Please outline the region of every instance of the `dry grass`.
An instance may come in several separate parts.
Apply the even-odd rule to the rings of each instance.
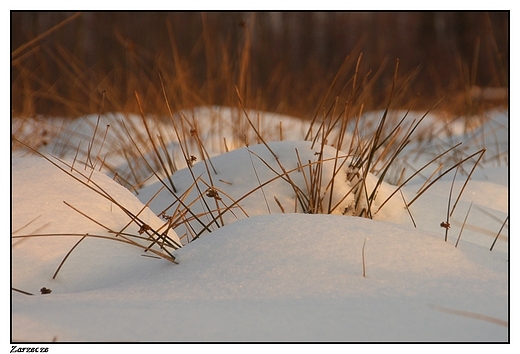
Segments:
[[[80,239],[64,258],[55,275],[73,250],[85,237],[98,237],[130,244],[175,263],[173,251],[182,246],[167,237],[169,230],[175,230],[182,226],[187,231],[181,238],[184,245],[217,228],[225,226],[225,216],[239,210],[247,216],[240,202],[260,190],[269,209],[267,197],[262,189],[277,180],[285,181],[294,193],[295,212],[318,213],[333,213],[346,198],[354,197],[355,202],[341,213],[373,219],[389,200],[414,178],[434,167],[434,171],[424,176],[425,182],[413,199],[405,203],[411,218],[410,206],[429,188],[444,176],[455,169],[466,176],[466,181],[451,209],[451,190],[449,195],[447,224],[474,170],[483,159],[485,147],[477,148],[481,135],[472,136],[473,144],[441,144],[435,140],[436,131],[417,136],[418,128],[430,111],[444,109],[436,102],[417,120],[408,117],[416,103],[416,96],[410,94],[410,84],[418,73],[414,71],[400,75],[398,60],[395,66],[393,78],[378,123],[366,122],[363,113],[376,107],[373,99],[378,80],[388,63],[384,62],[374,72],[362,69],[363,54],[346,57],[338,72],[331,76],[323,76],[315,86],[315,91],[300,99],[315,106],[312,115],[300,115],[310,121],[305,137],[318,152],[316,161],[302,161],[296,150],[297,168],[287,169],[269,147],[270,141],[284,139],[282,126],[270,132],[261,129],[261,118],[250,115],[253,109],[264,109],[269,106],[267,92],[253,91],[251,85],[252,58],[250,29],[246,26],[237,57],[233,60],[227,56],[228,50],[219,50],[218,44],[208,41],[208,32],[203,32],[201,40],[208,62],[206,84],[202,87],[197,84],[189,62],[180,56],[171,29],[169,40],[175,65],[160,56],[156,56],[154,71],[159,74],[153,79],[139,71],[121,73],[122,68],[114,67],[115,76],[123,75],[132,91],[121,93],[116,79],[89,75],[93,68],[84,68],[79,60],[62,48],[56,53],[38,45],[36,40],[13,52],[13,66],[22,72],[14,86],[23,88],[25,98],[21,116],[32,116],[36,98],[43,97],[79,116],[95,107],[98,113],[92,136],[86,137],[63,126],[52,126],[44,119],[34,125],[24,119],[13,121],[12,140],[14,149],[23,148],[43,156],[65,173],[109,200],[128,215],[128,225],[118,231],[102,225],[108,235],[76,234]],[[216,186],[212,176],[216,175],[208,151],[215,138],[229,150],[241,147],[249,148],[251,140],[264,145],[277,162],[273,166],[250,150],[251,166],[255,169],[254,156],[277,175],[263,182],[257,177],[257,186],[238,198],[232,198]],[[159,181],[172,198],[172,204],[158,215],[166,221],[161,229],[152,229],[97,186],[93,188],[89,173],[97,169],[106,171],[122,184],[137,194],[140,188],[152,179]],[[32,92],[30,82],[38,79],[36,71],[25,70],[23,63],[24,56],[37,55],[52,55],[67,80],[72,80],[87,100],[78,102],[54,90],[50,83],[42,83],[46,89]],[[211,137],[202,136],[195,110],[189,117],[190,109],[216,102],[232,107],[234,136],[225,138],[222,118],[216,115],[206,124]],[[75,153],[74,162],[64,168],[40,152],[48,143],[60,140],[58,155],[66,156]],[[468,114],[467,135],[471,135],[476,124],[474,99],[466,94],[472,90],[470,79],[464,97],[469,105],[460,115]],[[191,186],[180,194],[171,176],[181,168],[189,169],[191,176]],[[353,187],[339,201],[333,201],[336,177],[341,175]],[[404,180],[406,162],[431,154],[423,167],[407,173],[409,177]],[[396,182],[395,191],[385,200],[376,202],[381,187],[390,180]],[[196,156],[204,164],[208,180],[195,175],[192,169]],[[296,78],[288,78],[279,70],[270,78],[273,87]],[[334,146],[338,151],[333,159],[322,158],[325,146]],[[113,110],[122,114],[104,126],[104,114]],[[139,68],[141,52],[135,49],[129,59]],[[304,185],[299,185],[293,180],[294,172],[303,174]],[[333,163],[333,174],[329,176],[323,173],[325,163]],[[110,164],[110,156],[117,156],[125,161],[118,166]],[[280,112],[299,114],[305,105]],[[139,234],[125,232],[130,224],[137,225]],[[396,120],[390,113],[404,107],[404,113]],[[139,112],[139,120],[130,119],[127,112]],[[95,219],[69,205],[73,209],[96,224]],[[288,212],[273,195],[281,213]],[[372,175],[376,176],[375,187],[367,182]],[[190,191],[196,191],[196,199],[188,200]],[[37,237],[43,234],[31,234],[12,238]],[[280,107],[287,107],[280,91]],[[196,212],[195,204],[202,205],[203,212]],[[503,161],[499,148],[496,160]],[[415,152],[408,148],[415,143]]]
[[[316,54],[311,47],[308,56],[300,59],[297,72],[293,61],[273,53],[271,40],[259,41],[258,26],[264,26],[262,15],[252,13],[233,31],[219,23],[215,23],[215,16],[207,13],[189,14],[201,31],[191,30],[185,41],[178,33],[178,24],[164,17],[165,22],[157,25],[165,30],[159,49],[155,50],[140,46],[121,29],[115,28],[102,33],[112,45],[111,51],[116,59],[108,64],[100,58],[86,65],[86,59],[64,44],[68,29],[79,27],[84,15],[74,14],[40,34],[36,34],[12,52],[13,89],[13,112],[18,117],[34,117],[39,115],[76,117],[97,112],[104,99],[106,112],[131,113],[139,114],[140,108],[134,97],[134,91],[159,116],[167,116],[169,110],[178,111],[203,105],[238,106],[234,86],[239,88],[245,108],[271,111],[311,119],[322,115],[320,110],[331,105],[337,97],[348,99],[353,96],[368,110],[384,109],[391,89],[394,56],[375,58],[364,52],[370,50],[364,47],[365,38],[360,38],[348,55],[341,55],[333,60],[334,65],[324,67],[314,59]],[[507,105],[508,94],[493,94],[477,87],[478,72],[493,72],[495,79],[488,84],[493,87],[504,87],[508,85],[508,70],[494,35],[491,31],[485,39],[477,39],[472,60],[466,60],[461,53],[455,53],[456,58],[449,70],[459,73],[450,85],[429,85],[437,89],[426,94],[415,89],[415,78],[430,77],[434,83],[444,81],[432,68],[411,67],[408,59],[402,66],[407,67],[404,77],[411,80],[409,85],[401,85],[409,91],[394,97],[394,104],[399,108],[409,107],[409,103],[415,99],[417,108],[424,109],[429,107],[441,97],[446,97],[437,108],[449,118],[456,116],[470,117],[493,105]],[[60,76],[57,80],[46,74],[52,71],[60,72]],[[163,98],[163,90],[169,96],[169,108]],[[229,38],[218,35],[218,30],[224,31]],[[399,53],[396,57],[406,57],[407,53]],[[487,28],[493,29],[492,23],[486,23]],[[229,13],[229,19],[236,19],[235,15]],[[264,57],[265,53],[272,53],[270,57]]]
[[[401,155],[406,151],[405,161],[412,158],[406,149],[412,141],[420,143],[431,141],[431,136],[413,136],[429,111],[416,120],[408,118],[409,110],[400,118],[389,117],[395,103],[406,91],[414,73],[402,78],[398,72],[400,62],[396,63],[394,78],[386,106],[377,125],[367,126],[361,123],[364,107],[363,98],[371,95],[367,77],[358,78],[358,69],[362,59],[361,54],[357,59],[353,76],[348,78],[329,106],[320,106],[311,122],[306,137],[318,151],[318,161],[301,161],[297,151],[295,156],[305,181],[304,189],[295,183],[291,176],[295,169],[288,171],[269,147],[268,141],[276,140],[260,130],[260,116],[255,120],[251,117],[238,87],[234,89],[238,105],[232,119],[236,127],[234,141],[242,141],[242,146],[248,147],[250,139],[266,146],[274,158],[277,166],[271,166],[259,157],[255,156],[273,171],[280,170],[276,177],[263,183],[258,179],[258,187],[226,206],[220,197],[224,192],[216,187],[211,176],[216,174],[206,147],[209,142],[200,136],[195,114],[190,118],[182,112],[174,113],[168,92],[161,76],[162,98],[168,110],[169,122],[155,113],[146,113],[148,102],[142,102],[139,94],[134,91],[134,97],[140,112],[140,121],[125,119],[115,120],[115,126],[99,126],[104,104],[102,100],[92,136],[87,138],[88,147],[80,153],[83,159],[79,164],[94,169],[104,169],[112,173],[116,179],[136,193],[151,178],[162,181],[164,189],[168,190],[177,204],[174,214],[168,216],[171,229],[184,224],[187,230],[194,229],[187,224],[197,222],[205,233],[216,227],[224,226],[224,214],[233,212],[233,208],[239,207],[240,201],[275,180],[282,179],[292,188],[301,210],[307,213],[332,213],[352,193],[356,201],[344,214],[371,218],[384,207],[387,201],[411,180],[432,164],[442,167],[443,171],[435,168],[413,199],[406,204],[407,209],[429,188],[442,177],[454,169],[465,171],[465,162],[474,163],[467,175],[466,184],[484,154],[484,149],[469,155],[465,154],[468,148],[455,144],[432,154],[431,158],[423,167],[409,173],[410,177],[398,184],[394,192],[385,201],[375,204],[379,189],[390,177],[390,170],[403,165]],[[194,155],[198,155],[204,164],[209,180],[203,180],[191,172],[193,189],[199,194],[195,202],[203,204],[206,211],[203,215],[192,212],[191,207],[195,201],[184,204],[186,194],[179,196],[171,176],[180,168],[186,167],[191,171],[195,159]],[[336,176],[346,169],[345,179],[354,187],[338,202],[333,203]],[[332,176],[323,176],[323,164],[330,161],[321,158],[324,147],[329,145],[337,148]],[[125,157],[127,171],[117,170],[106,162],[109,153]],[[221,120],[217,115],[210,122],[210,131],[217,136],[217,140],[223,140]],[[333,79],[320,103],[326,102],[343,75],[340,71]],[[113,140],[117,140],[119,147],[114,152],[113,145],[105,146],[108,131],[116,132]],[[81,144],[63,147],[63,152],[75,151],[73,171]],[[182,156],[183,165],[179,164],[169,144],[172,140]],[[377,183],[372,187],[366,186],[369,174],[377,175]],[[190,236],[186,235],[186,240],[197,239],[202,233],[196,232]],[[348,86],[350,90],[347,99],[339,99]],[[463,186],[449,214],[452,214],[463,190]],[[37,150],[42,146],[30,144],[32,149]],[[13,138],[13,142],[18,143],[19,138]],[[104,146],[109,150],[102,153]]]
[[[100,238],[128,244],[139,248],[146,252],[152,253],[159,257],[175,263],[175,258],[171,252],[183,246],[174,240],[168,235],[173,226],[167,222],[160,228],[156,230],[152,228],[141,219],[140,215],[147,206],[145,204],[137,214],[133,213],[115,199],[91,178],[94,168],[92,167],[85,171],[79,170],[63,161],[52,158],[41,153],[20,141],[16,141],[43,158],[82,185],[88,188],[109,201],[127,215],[129,219],[128,223],[119,230],[115,230],[107,226],[100,223],[95,219],[72,205],[64,201],[66,205],[95,224],[102,227],[106,231],[107,235],[96,235],[87,233],[81,234],[38,234],[34,233],[22,235],[12,235],[12,239],[22,239],[34,237],[63,236],[76,236],[81,237],[80,239],[65,256],[54,274],[53,279],[55,278],[64,263],[72,251],[86,238]],[[138,230],[137,234],[126,231],[130,225],[135,225]]]

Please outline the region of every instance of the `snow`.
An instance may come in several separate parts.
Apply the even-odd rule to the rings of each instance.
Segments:
[[[353,203],[352,197],[341,199],[353,186],[346,178],[347,164],[334,169],[332,157],[347,158],[347,154],[330,146],[313,145],[302,140],[309,123],[271,113],[257,112],[258,121],[269,140],[268,148],[251,134],[246,147],[233,122],[233,110],[200,108],[189,113],[198,118],[197,131],[207,144],[209,160],[200,154],[192,168],[179,168],[171,177],[178,194],[199,217],[209,218],[208,205],[212,212],[241,200],[205,231],[193,221],[191,232],[183,222],[167,233],[171,240],[185,245],[172,251],[177,263],[151,257],[142,247],[104,238],[86,237],[71,253],[53,280],[61,261],[84,234],[115,237],[107,229],[120,231],[131,220],[119,205],[156,230],[169,223],[159,215],[164,209],[169,216],[174,198],[159,181],[150,181],[136,193],[122,186],[110,172],[86,169],[78,163],[85,155],[77,157],[75,172],[70,173],[76,146],[83,144],[85,151],[98,117],[74,120],[39,148],[49,160],[12,151],[12,219],[11,276],[12,287],[35,295],[11,291],[12,340],[24,342],[155,342],[509,342],[509,260],[508,223],[490,252],[490,248],[509,211],[508,188],[508,112],[491,112],[494,134],[485,134],[466,147],[471,154],[483,145],[503,157],[486,160],[472,176],[452,216],[447,243],[440,222],[446,220],[446,211],[453,174],[448,174],[425,192],[410,208],[417,228],[412,222],[399,192],[371,220],[348,215]],[[294,186],[308,192],[307,179],[321,157],[324,180],[320,194],[324,206],[338,205],[330,214],[307,214],[295,200]],[[127,161],[116,151],[130,142],[112,128],[98,155],[122,172]],[[410,201],[425,181],[419,177],[403,188],[404,199]],[[101,116],[100,131],[121,123],[121,115]],[[377,195],[375,210],[396,188],[385,182]],[[207,206],[200,201],[193,179],[206,196],[212,184],[220,199],[205,196]],[[461,173],[453,185],[452,205],[466,179]],[[439,139],[470,140],[461,129]],[[172,154],[179,149],[173,134],[164,137]],[[140,227],[133,222],[125,231],[138,236]],[[32,234],[68,234],[64,236],[15,237]],[[456,248],[460,230],[471,204],[471,210]],[[368,175],[368,189],[375,185],[376,177]],[[333,177],[335,181],[332,196],[327,184]],[[179,167],[185,159],[181,154],[174,157]],[[284,138],[279,137],[278,125],[284,125]],[[125,117],[126,122],[133,120],[137,127],[140,118]],[[53,290],[50,294],[39,294],[42,287]],[[241,196],[256,188],[255,192],[240,200]],[[279,176],[290,176],[293,185]],[[193,235],[200,232],[200,237],[189,243]],[[57,153],[66,163],[51,157]],[[31,125],[25,126],[26,133],[31,135]],[[227,137],[227,154],[222,137]]]

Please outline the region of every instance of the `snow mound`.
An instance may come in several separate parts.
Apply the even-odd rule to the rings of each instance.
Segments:
[[[62,341],[274,341],[507,341],[508,291],[508,264],[494,253],[473,247],[455,248],[436,235],[390,223],[352,217],[328,215],[279,214],[258,216],[238,221],[174,252],[180,264],[174,265],[164,260],[154,260],[141,264],[134,277],[115,283],[104,289],[80,292],[61,283],[53,283],[53,295],[29,297],[18,293],[13,296],[13,311],[14,334],[19,338],[45,339],[50,330]],[[135,270],[136,258],[128,258],[123,264]],[[365,273],[363,277],[363,243],[364,247]],[[160,321],[161,326],[149,326],[155,321]]]
[[[215,223],[228,224],[236,220],[249,216],[277,213],[297,213],[351,215],[361,210],[360,205],[366,206],[365,194],[361,193],[361,201],[356,201],[356,191],[359,191],[361,184],[356,185],[360,171],[353,171],[349,168],[350,156],[329,146],[323,146],[306,141],[284,141],[256,145],[235,150],[197,163],[193,167],[177,171],[170,179],[183,202],[197,215],[204,215],[204,220],[216,219]],[[165,212],[170,214],[179,207],[176,198],[164,187],[161,192],[150,202],[150,208],[158,214]],[[158,182],[143,189],[138,196],[143,203],[147,203],[164,184]],[[383,183],[372,206],[374,210],[393,192],[394,187]],[[384,218],[390,218],[397,213],[405,213],[404,204],[396,197],[388,204],[393,214],[379,214]],[[369,195],[376,186],[377,178],[369,173],[366,180],[366,188]],[[162,182],[172,189],[170,181],[166,179]],[[229,210],[224,213],[220,219],[218,210]],[[192,222],[192,227],[200,229],[196,222]],[[181,228],[176,231],[180,235],[184,233]]]
[[[12,204],[13,236],[22,235],[43,234],[50,235],[44,237],[14,238],[12,244],[12,286],[31,292],[38,293],[45,280],[50,280],[62,260],[83,234],[114,237],[104,226],[115,231],[121,231],[132,219],[112,202],[73,178],[43,158],[12,158]],[[96,280],[105,279],[105,284],[116,281],[121,274],[114,270],[128,256],[139,258],[142,250],[137,247],[106,239],[87,237],[74,251],[59,273],[57,279],[65,279],[70,286],[82,283],[86,289],[92,284],[100,284]],[[93,171],[89,185],[99,191],[105,191],[121,205],[154,229],[159,229],[164,223],[139,201],[134,195],[102,173]],[[135,235],[139,235],[139,227],[132,222],[124,231]],[[180,240],[174,232],[170,230],[169,237],[180,245]],[[78,169],[88,177],[91,171]],[[73,174],[82,180],[87,179],[77,173]],[[66,205],[66,203],[79,210],[83,215]],[[113,272],[106,272],[109,268],[113,268]],[[68,168],[63,164],[58,162],[64,168]],[[78,267],[77,263],[86,265]],[[88,244],[93,246],[84,247]]]

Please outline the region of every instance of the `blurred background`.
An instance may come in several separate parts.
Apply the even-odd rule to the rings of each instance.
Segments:
[[[400,92],[393,101],[395,108],[429,108],[442,97],[439,107],[459,115],[497,104],[507,104],[507,96],[491,94],[509,87],[509,12],[146,12],[11,12],[12,94],[12,111],[14,116],[78,116],[101,111],[138,112],[136,93],[146,113],[167,114],[169,104],[173,110],[203,105],[238,105],[237,89],[246,107],[310,118],[323,106],[337,97],[347,100],[355,95],[363,104],[365,110],[384,107],[392,90]]]

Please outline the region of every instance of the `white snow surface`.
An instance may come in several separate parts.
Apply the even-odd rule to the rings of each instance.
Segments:
[[[53,273],[81,236],[61,236],[11,238],[11,288],[35,294],[31,296],[14,290],[11,294],[11,340],[26,342],[152,342],[509,342],[509,254],[508,223],[502,230],[491,252],[490,247],[509,212],[507,164],[496,166],[494,160],[477,170],[468,184],[452,217],[448,240],[444,240],[445,230],[438,225],[446,219],[446,208],[453,175],[448,175],[424,193],[410,209],[416,224],[416,229],[398,193],[372,220],[340,214],[352,200],[342,201],[333,215],[294,213],[294,191],[290,184],[280,178],[239,202],[241,208],[227,214],[223,224],[173,252],[177,263],[143,256],[142,248],[109,240],[88,237],[72,251],[54,280]],[[129,217],[111,202],[41,157],[22,157],[12,153],[12,236],[35,234],[108,234],[101,224],[118,231],[129,222]],[[228,153],[210,153],[216,174],[201,161],[194,165],[192,173],[208,182],[208,169],[223,203],[228,203],[277,175],[262,160],[273,166],[278,166],[274,157],[263,144],[240,147]],[[147,224],[159,229],[166,222],[155,216],[173,202],[171,194],[161,191],[145,209],[145,205],[161,186],[158,182],[147,185],[137,196],[101,172],[94,171],[88,184],[106,192],[127,209],[139,214]],[[297,150],[304,163],[315,160],[317,150],[308,142],[287,140],[268,143],[282,165],[302,189],[306,189],[303,172],[297,170]],[[180,195],[194,183],[189,169],[181,169],[171,177]],[[338,202],[350,187],[343,172],[337,175],[332,200]],[[403,188],[404,199],[411,200],[424,181],[418,181]],[[377,198],[383,200],[396,188],[384,183]],[[454,196],[462,188],[465,178],[460,176],[454,184]],[[186,230],[178,229],[168,235],[177,242]],[[323,157],[333,157],[338,152],[332,147],[325,147]],[[508,126],[507,113],[495,115],[501,125]],[[67,206],[65,201],[95,220],[98,224]],[[507,150],[506,135],[501,137],[499,149]],[[470,204],[472,208],[461,235],[460,231]],[[53,290],[50,294],[39,294],[42,287]],[[139,229],[132,225],[127,229],[135,234]],[[286,212],[281,211],[274,198],[279,200]],[[330,174],[330,166],[324,165],[325,175]]]

